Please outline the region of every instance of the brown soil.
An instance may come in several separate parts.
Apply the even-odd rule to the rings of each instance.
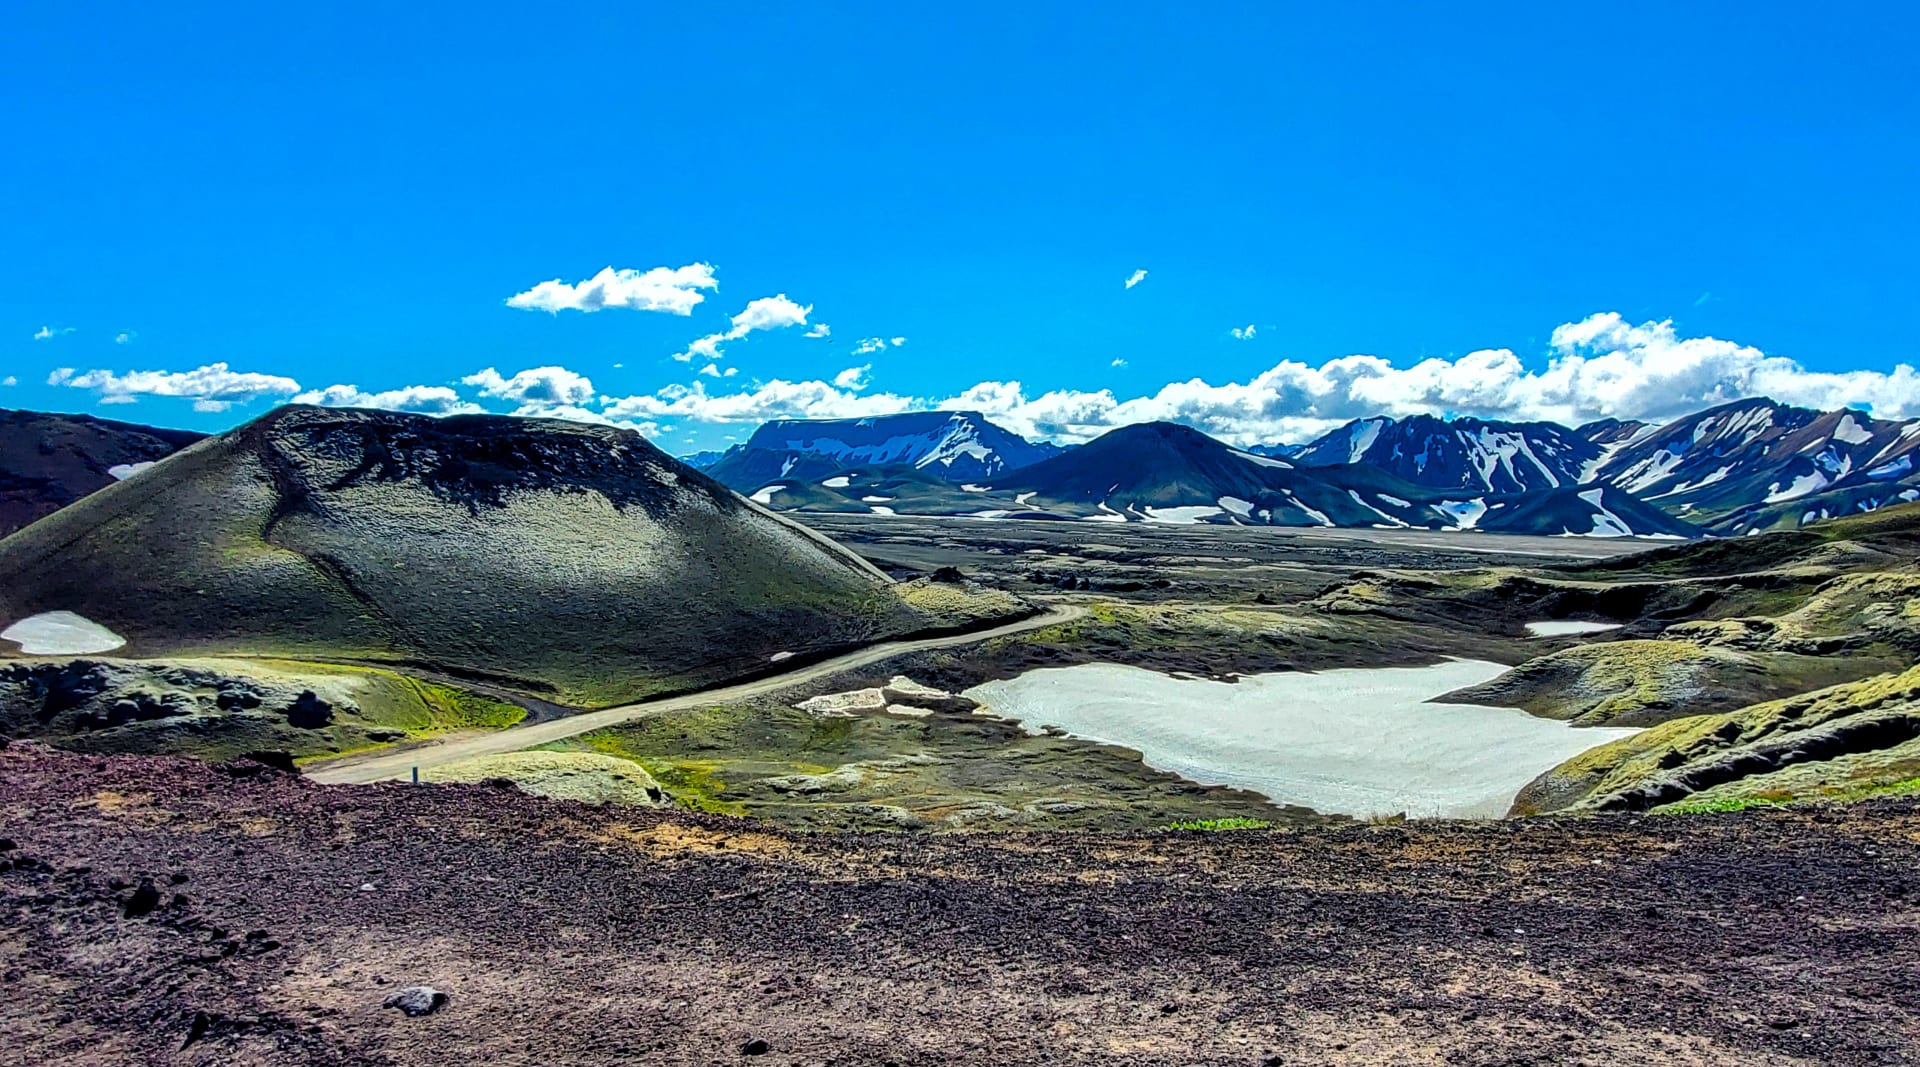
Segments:
[[[1688,817],[1635,817],[1152,835],[792,836],[740,821],[543,801],[491,786],[324,787],[251,765],[223,769],[179,759],[78,756],[20,744],[0,753],[0,895],[0,1064],[1062,1064],[1886,1064],[1920,1059],[1920,807],[1908,802]],[[417,983],[450,993],[446,1007],[417,1019],[380,1006],[387,994]]]

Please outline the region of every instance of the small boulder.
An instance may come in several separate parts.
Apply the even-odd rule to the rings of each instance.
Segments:
[[[303,729],[319,729],[330,725],[333,719],[333,708],[331,704],[321,699],[311,690],[304,690],[287,710],[287,720],[290,725]]]
[[[754,1038],[744,1043],[741,1050],[742,1054],[748,1056],[762,1056],[772,1050],[769,1043],[763,1039]]]
[[[796,705],[798,709],[819,717],[851,717],[862,712],[878,712],[884,710],[889,702],[883,691],[876,688],[816,696]]]
[[[919,683],[904,675],[896,675],[880,691],[887,704],[897,704],[937,711],[968,714],[978,708],[978,703],[969,698]]]
[[[397,1009],[410,1017],[425,1016],[438,1010],[448,1002],[449,995],[430,986],[420,985],[405,988],[389,995],[383,1000],[383,1007]]]
[[[142,880],[124,904],[122,913],[128,918],[136,918],[144,916],[155,910],[160,905],[160,893],[151,880]]]
[[[291,752],[262,750],[244,753],[223,767],[228,773],[236,777],[251,777],[273,771],[297,776],[301,773]]]

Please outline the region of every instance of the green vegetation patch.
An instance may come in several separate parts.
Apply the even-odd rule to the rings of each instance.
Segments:
[[[1164,829],[1176,831],[1217,831],[1256,830],[1272,828],[1275,824],[1265,820],[1249,818],[1219,818],[1184,821],[1170,824]]]

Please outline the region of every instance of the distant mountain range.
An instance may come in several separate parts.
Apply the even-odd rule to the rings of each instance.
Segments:
[[[733,449],[684,457],[716,480],[774,510],[1175,523],[1413,527],[1600,536],[1736,536],[1920,499],[1920,421],[1879,421],[1857,411],[1819,412],[1756,398],[1731,402],[1660,425],[1610,419],[1571,428],[1554,423],[1417,417],[1357,419],[1305,445],[1267,444],[1238,450],[1188,427],[1162,423],[1123,427],[1075,448],[1030,442],[974,412],[918,412],[858,419],[773,421]],[[17,525],[113,480],[109,468],[125,472],[198,437],[78,417],[13,413],[0,431],[0,513]],[[56,443],[44,458],[35,450],[40,437]]]
[[[715,476],[746,493],[760,493],[779,508],[1125,521],[1425,526],[1558,534],[1699,536],[1780,528],[1920,497],[1920,475],[1911,452],[1920,445],[1920,422],[1890,422],[1847,411],[1820,412],[1749,398],[1660,425],[1608,419],[1573,428],[1553,423],[1419,417],[1358,419],[1305,445],[1266,444],[1239,451],[1191,430],[1125,428],[1050,458],[1007,446],[1011,433],[995,428],[990,437],[1000,474],[959,477],[966,495],[891,471],[885,461],[914,461],[936,449],[866,455],[883,462],[862,470],[844,461],[843,423],[774,423],[711,468]],[[867,439],[924,440],[926,415],[859,420]],[[968,431],[983,435],[990,422],[968,414]]]

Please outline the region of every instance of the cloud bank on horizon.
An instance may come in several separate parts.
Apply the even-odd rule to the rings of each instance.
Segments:
[[[1891,371],[1814,372],[1791,360],[1725,339],[1680,336],[1670,320],[1633,324],[1614,311],[1559,325],[1550,336],[1545,370],[1531,370],[1511,348],[1487,349],[1400,367],[1373,355],[1350,355],[1315,365],[1288,359],[1245,381],[1214,384],[1197,377],[1123,400],[1110,389],[1057,389],[1031,395],[1019,381],[981,381],[948,396],[914,396],[872,390],[871,364],[848,368],[828,380],[763,380],[722,392],[698,380],[635,396],[601,394],[587,377],[560,366],[535,367],[506,376],[491,366],[451,384],[418,384],[371,391],[349,383],[308,390],[287,376],[234,371],[224,362],[184,372],[57,369],[48,384],[95,391],[102,403],[129,403],[142,396],[185,397],[200,411],[220,411],[261,398],[338,406],[373,406],[441,415],[506,408],[510,414],[615,423],[655,434],[685,425],[755,424],[774,418],[848,418],[922,410],[974,410],[1024,436],[1076,443],[1129,423],[1158,420],[1188,424],[1236,445],[1308,440],[1357,417],[1426,414],[1575,425],[1606,418],[1659,421],[1743,397],[1764,395],[1785,403],[1823,409],[1855,407],[1885,419],[1920,416],[1920,372],[1903,363]],[[708,348],[758,330],[805,324],[810,309],[782,296],[753,301]],[[898,336],[856,355],[905,343]]]

